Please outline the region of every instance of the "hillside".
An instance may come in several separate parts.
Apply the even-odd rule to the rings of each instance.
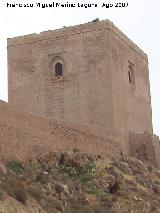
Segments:
[[[121,157],[121,160],[109,160],[102,156],[90,155],[75,149],[71,152],[51,153],[42,158],[36,159],[35,161],[23,162],[17,161],[13,159],[9,161],[1,160],[0,167],[0,212],[4,213],[108,213],[135,213],[160,212],[160,171],[150,165],[145,164],[138,159]]]

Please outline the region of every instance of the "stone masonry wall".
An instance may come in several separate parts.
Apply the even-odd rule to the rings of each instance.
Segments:
[[[109,20],[92,23],[50,31],[9,39],[8,40],[9,95],[9,105],[0,102],[0,116],[1,136],[0,152],[4,157],[9,155],[19,157],[23,159],[33,158],[37,156],[43,155],[50,150],[69,150],[75,147],[87,152],[106,155],[109,157],[119,157],[121,153],[133,156],[137,155],[153,163],[158,166],[160,161],[159,156],[159,140],[152,133],[152,119],[148,64],[147,55],[139,48],[118,29]],[[54,69],[56,62],[61,62],[63,66],[63,76],[56,78]],[[134,81],[129,83],[129,65],[133,66],[134,74]],[[18,112],[19,109],[27,112]],[[28,114],[27,111],[35,115]]]
[[[8,40],[8,57],[9,79],[9,103],[18,108],[37,114],[51,118],[58,119],[62,119],[74,122],[79,122],[79,124],[88,124],[105,128],[109,130],[125,132],[132,131],[136,133],[152,132],[151,106],[148,67],[148,60],[146,54],[139,48],[108,20],[94,23],[89,23],[72,27],[63,28],[58,30],[51,31],[14,38]],[[63,76],[57,79],[54,74],[54,66],[57,60],[63,64]],[[133,63],[135,78],[135,85],[130,84],[128,80],[129,62]]]
[[[153,164],[158,167],[160,167],[160,142],[157,136],[150,134],[136,134],[130,133],[129,137],[126,135],[115,132],[107,131],[103,128],[91,128],[90,125],[80,125],[77,123],[71,123],[66,121],[46,118],[33,115],[29,113],[21,111],[18,111],[7,103],[0,101],[0,153],[1,159],[18,159],[26,161],[27,160],[35,160],[40,159],[51,152],[60,151],[69,151],[77,148],[82,151],[98,155],[99,154],[109,158],[119,158],[122,152],[125,155],[137,157],[142,160]]]
[[[129,155],[132,156],[137,157],[141,160],[145,162],[149,162],[160,168],[160,143],[159,139],[156,135],[150,134],[144,133],[146,134],[136,134],[130,133],[129,138],[130,143],[129,144],[130,149],[129,151]]]
[[[103,129],[100,128],[99,130],[85,126],[81,126],[78,124],[71,123],[59,120],[52,120],[45,118],[37,116],[24,112],[18,111],[6,103],[0,101],[0,155],[2,159],[9,158],[16,158],[24,160],[34,159],[43,157],[47,153],[56,151],[61,150],[67,151],[76,148],[85,152],[89,153],[98,154],[102,154],[110,158],[119,158],[121,151],[126,151],[123,148],[123,144],[124,136],[119,135],[111,132],[107,132]]]
[[[110,62],[109,58],[108,37],[108,29],[105,29],[103,23],[99,24],[89,24],[86,26],[72,27],[68,29],[62,29],[58,31],[47,32],[42,33],[38,36],[33,35],[10,39],[8,43],[9,85],[9,103],[21,109],[52,118],[56,118],[71,121],[77,121],[82,124],[89,124],[103,127],[112,128],[112,101],[111,70],[109,66]],[[59,78],[55,78],[54,73],[54,63],[59,60],[63,63],[63,77]]]
[[[127,132],[131,131],[135,133],[142,133],[146,132],[148,133],[152,133],[152,117],[151,106],[150,87],[149,80],[148,61],[147,56],[139,52],[136,48],[132,48],[131,44],[127,44],[125,36],[121,33],[118,33],[118,29],[113,26],[111,36],[112,49],[111,53],[112,55],[111,66],[112,74],[113,112],[114,117],[113,118],[113,123],[114,129],[118,129],[122,131],[122,132],[127,131]],[[133,83],[129,82],[129,69],[132,64],[133,70]]]

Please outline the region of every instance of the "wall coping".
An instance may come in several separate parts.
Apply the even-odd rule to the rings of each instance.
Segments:
[[[110,30],[120,38],[124,42],[137,53],[144,58],[147,62],[148,64],[148,59],[147,54],[142,51],[134,42],[130,39],[120,30],[109,20],[101,20],[103,21],[91,22],[90,22],[83,24],[73,26],[65,27],[58,29],[45,31],[38,34],[34,33],[35,34],[31,34],[9,38],[7,39],[8,47],[13,46],[19,45],[36,42],[40,42],[46,40],[53,40],[60,39],[60,38],[72,36],[76,34],[80,34],[89,32],[93,31],[106,30],[104,29]]]

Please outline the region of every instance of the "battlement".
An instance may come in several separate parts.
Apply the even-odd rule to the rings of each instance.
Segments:
[[[121,39],[130,47],[137,53],[144,58],[144,60],[148,61],[148,59],[147,54],[142,51],[134,42],[130,39],[110,21],[108,20],[102,20],[104,21],[90,22],[74,26],[64,27],[59,29],[53,30],[44,31],[37,34],[36,33],[22,36],[20,36],[13,38],[9,38],[8,41],[8,47],[16,45],[22,45],[28,43],[38,42],[42,42],[45,40],[50,40],[55,41],[53,40],[59,39],[65,37],[69,37],[77,34],[81,34],[93,31],[105,30],[104,29],[110,30],[115,34]]]

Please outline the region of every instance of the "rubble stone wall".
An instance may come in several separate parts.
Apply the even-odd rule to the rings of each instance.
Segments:
[[[159,139],[156,135],[150,134],[144,133],[146,134],[138,134],[130,133],[129,139],[130,143],[129,145],[130,149],[129,154],[131,156],[135,156],[142,160],[143,161],[150,162],[155,165],[155,166],[160,167],[160,143]]]

